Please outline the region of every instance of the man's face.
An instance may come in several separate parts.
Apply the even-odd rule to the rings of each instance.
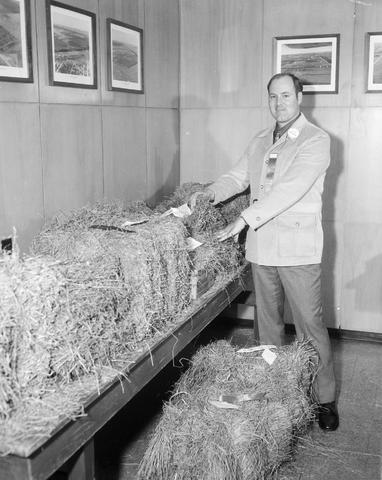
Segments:
[[[291,120],[299,114],[302,97],[302,93],[300,92],[296,95],[293,81],[291,77],[287,76],[273,80],[269,88],[268,100],[270,112],[280,126],[287,124]]]

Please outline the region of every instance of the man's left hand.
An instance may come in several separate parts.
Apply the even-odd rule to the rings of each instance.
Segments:
[[[223,241],[229,238],[237,236],[244,228],[246,225],[246,223],[242,217],[238,217],[236,220],[223,229],[216,232],[215,235],[216,239],[220,241]]]

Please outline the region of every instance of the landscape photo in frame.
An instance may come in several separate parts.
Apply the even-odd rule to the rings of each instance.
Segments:
[[[142,29],[108,18],[107,21],[107,31],[108,43],[107,47],[108,57],[108,82],[109,90],[117,90],[138,93],[143,93],[143,33]]]
[[[0,0],[0,80],[4,81],[25,82],[33,82],[32,58],[30,16],[30,0]]]
[[[96,49],[96,30],[95,14],[57,2],[47,0],[47,25],[48,41],[49,63],[49,79],[51,85],[58,85],[88,88],[97,88]]]
[[[339,34],[321,35],[294,37],[278,37],[275,39],[276,43],[276,73],[290,72],[296,75],[302,82],[304,86],[303,93],[338,93],[338,76],[339,54]]]
[[[382,32],[376,32],[372,33],[368,33],[367,36],[368,40],[367,49],[368,53],[367,58],[368,62],[367,69],[367,92],[382,92]]]

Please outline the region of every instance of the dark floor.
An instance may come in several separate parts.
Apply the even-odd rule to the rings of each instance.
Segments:
[[[340,415],[340,428],[335,432],[322,432],[315,424],[307,435],[298,444],[295,459],[281,467],[277,475],[277,480],[382,480],[382,345],[370,342],[346,340],[333,340],[336,374],[338,382],[338,404]],[[167,398],[172,384],[182,372],[183,359],[177,358],[175,364],[158,376],[150,385],[97,435],[95,440],[96,458],[96,480],[134,480],[141,459],[147,446],[150,435],[160,417],[162,402]],[[254,345],[253,329],[246,327],[233,327],[232,321],[228,323],[218,318],[180,358],[187,358],[201,345],[219,338],[230,338],[233,344],[240,346]]]

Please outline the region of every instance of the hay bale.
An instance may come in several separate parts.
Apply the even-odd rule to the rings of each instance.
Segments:
[[[50,373],[50,354],[57,341],[58,332],[54,327],[56,318],[60,311],[64,295],[64,286],[65,280],[54,262],[34,257],[21,261],[16,253],[15,255],[3,255],[0,261],[0,411],[0,417],[7,417],[14,407],[24,396],[27,390],[29,396],[40,395],[44,388],[44,384]]]
[[[203,348],[193,358],[192,366],[182,377],[175,387],[173,396],[164,408],[163,416],[156,429],[139,469],[138,478],[148,480],[167,480],[173,478],[180,480],[249,480],[264,479],[274,472],[282,462],[290,458],[295,437],[311,419],[313,409],[310,402],[301,401],[301,397],[308,398],[313,373],[317,356],[314,350],[307,344],[294,343],[294,346],[277,349],[277,360],[269,367],[258,354],[238,354],[226,341],[220,341]],[[217,408],[210,400],[219,400],[220,395],[229,395],[236,400],[236,409]],[[244,395],[251,396],[252,400],[240,400]]]
[[[131,302],[129,317],[136,325],[140,325],[142,336],[162,328],[164,324],[174,320],[190,303],[190,275],[191,265],[186,238],[186,230],[181,220],[171,217],[162,218],[158,217],[136,229],[136,235],[131,235],[125,248],[119,250],[120,261],[125,283],[129,287]],[[119,245],[115,245],[116,250]]]
[[[205,198],[201,198],[196,204],[194,209],[190,215],[183,220],[191,236],[197,239],[204,234],[210,234],[225,227],[226,223],[219,210],[215,207],[207,200]]]
[[[118,284],[108,277],[107,271],[96,271],[86,264],[65,264],[47,257],[27,257],[22,259],[16,254],[4,256],[0,261],[0,417],[7,417],[24,402],[31,398],[39,398],[52,388],[51,379],[57,382],[68,382],[85,374],[97,374],[97,369],[106,364],[110,364],[119,350],[126,350],[126,344],[122,343],[125,333],[116,321],[113,301],[118,290]],[[123,288],[119,292],[123,300]]]
[[[236,220],[245,209],[249,207],[250,203],[250,195],[246,192],[238,195],[228,201],[223,202],[222,204],[218,205],[218,207],[222,216],[225,220],[227,224],[231,223]]]
[[[30,455],[41,441],[47,439],[56,431],[58,426],[69,420],[75,420],[84,415],[84,405],[89,398],[89,392],[96,393],[99,385],[115,378],[115,372],[104,370],[97,385],[94,376],[88,377],[83,377],[79,380],[64,384],[56,383],[53,378],[47,381],[44,395],[28,396],[18,403],[16,408],[8,418],[0,419],[0,455],[16,454],[25,457]]]
[[[214,207],[211,203],[204,199],[200,199],[197,203],[191,215],[185,218],[184,222],[191,236],[203,244],[194,251],[192,255],[193,271],[200,277],[204,278],[207,286],[216,282],[222,284],[227,281],[230,277],[235,276],[243,263],[243,251],[240,245],[231,239],[224,242],[218,242],[213,234],[226,226],[226,222],[218,208]]]
[[[190,287],[189,283],[190,261],[187,249],[184,224],[177,219],[167,218],[160,222],[154,219],[152,224],[142,225],[135,235],[128,236],[120,231],[93,231],[98,247],[86,257],[86,249],[76,250],[64,247],[58,258],[72,255],[74,259],[56,260],[51,257],[30,257],[6,256],[0,263],[0,431],[0,451],[3,452],[22,439],[29,441],[33,435],[46,437],[64,417],[74,418],[81,414],[83,402],[90,393],[97,390],[105,377],[105,370],[114,377],[131,363],[136,351],[156,334],[163,335],[168,328],[167,321],[174,321],[185,305],[189,305]]]
[[[246,191],[238,195],[219,204],[214,207],[218,213],[216,214],[223,226],[232,222],[237,219],[241,212],[249,206],[250,202],[250,194]],[[210,183],[189,182],[183,184],[176,188],[175,192],[155,207],[155,212],[162,213],[172,207],[178,207],[183,204],[188,202],[189,199],[192,194],[198,191],[202,191],[210,185]],[[213,217],[205,220],[212,220],[213,224],[217,219]],[[201,198],[198,203],[203,200]]]
[[[136,221],[153,216],[153,212],[147,205],[142,202],[132,202],[125,206],[117,202],[112,203],[100,202],[93,205],[84,207],[68,214],[61,214],[51,220],[33,240],[30,253],[38,255],[45,255],[64,260],[72,259],[79,260],[88,260],[103,254],[102,248],[99,244],[98,236],[93,234],[96,232],[88,228],[94,225],[105,225],[115,227],[121,227],[126,220],[132,220]]]
[[[239,269],[243,264],[243,253],[240,245],[236,243],[231,239],[224,242],[220,242],[215,239],[213,235],[205,235],[199,237],[203,244],[195,250],[192,257],[194,269],[198,271],[204,271],[215,277],[222,276],[225,280],[231,276],[236,275]]]
[[[28,390],[28,396],[40,395],[48,377],[55,377],[57,382],[69,382],[88,374],[98,376],[100,369],[122,361],[127,353],[137,350],[139,344],[150,339],[158,332],[162,334],[190,302],[190,260],[187,249],[185,229],[181,221],[173,218],[155,219],[135,229],[133,235],[118,231],[88,230],[77,231],[77,242],[73,243],[68,234],[70,248],[62,240],[62,233],[67,234],[72,227],[65,224],[49,231],[49,242],[44,242],[43,250],[50,246],[60,261],[54,260],[50,257],[33,257],[21,259],[15,256],[5,258],[0,269],[1,313],[0,361],[2,365],[0,414],[12,411],[14,404],[12,396],[20,397],[20,391]],[[81,238],[93,238],[94,249],[86,249]]]
[[[123,308],[119,310],[118,318],[124,321],[127,329],[132,322],[134,329],[133,343],[141,341],[162,328],[164,324],[176,317],[190,303],[190,270],[191,266],[186,243],[187,232],[181,220],[174,218],[162,218],[145,209],[141,212],[136,210],[136,216],[143,215],[151,220],[148,223],[128,228],[132,233],[115,230],[89,228],[95,225],[120,226],[126,218],[133,219],[134,208],[139,209],[141,205],[132,206],[128,209],[118,209],[104,205],[100,208],[92,209],[86,208],[74,213],[64,221],[55,219],[34,241],[33,249],[35,253],[52,255],[56,258],[71,262],[87,262],[94,265],[95,271],[109,271],[112,278],[118,278],[123,287]],[[110,220],[107,219],[107,214],[111,209],[112,213]]]
[[[177,187],[175,191],[156,206],[154,210],[158,213],[163,213],[169,209],[173,207],[178,207],[183,204],[187,202],[192,194],[196,192],[204,189],[209,184],[204,184],[196,182],[189,182],[181,185]]]

